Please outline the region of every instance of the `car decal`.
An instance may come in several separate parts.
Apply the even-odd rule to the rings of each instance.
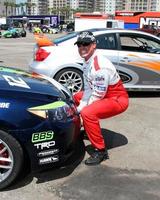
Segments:
[[[34,133],[32,135],[32,143],[42,142],[45,141],[52,140],[54,136],[54,133],[51,129],[50,131],[46,131]]]
[[[141,56],[133,54],[130,53],[130,54],[125,55],[127,56],[139,58],[143,58]],[[152,54],[147,54],[146,53],[147,57],[152,57],[152,58],[156,57]]]
[[[39,152],[37,154],[38,157],[43,157],[56,154],[59,153],[59,149],[50,149],[52,150],[47,150]]]
[[[131,81],[127,82],[128,83],[131,85],[141,84],[146,85],[158,85],[156,86],[160,87],[160,76],[159,72],[146,68],[141,67],[129,64],[130,63],[121,63],[119,67],[118,66],[118,71],[124,72],[130,75],[131,77]]]
[[[7,81],[10,86],[15,86],[25,88],[30,89],[30,87],[28,85],[22,78],[18,77],[14,77],[6,75],[2,75],[5,80]]]
[[[12,68],[1,66],[0,65],[0,70],[1,72],[12,73],[19,75],[26,76],[27,77],[34,78],[38,79],[43,78],[43,75],[39,74],[34,72],[35,73],[29,73],[25,71],[23,71],[19,69]]]
[[[136,61],[132,61],[127,64],[133,65],[144,68],[151,69],[158,71],[160,71],[160,61],[151,60],[147,61],[142,60],[138,60]]]
[[[0,102],[0,108],[2,108],[6,109],[7,107],[7,110],[10,106],[10,103],[2,102]]]
[[[0,71],[10,73],[20,74],[21,75],[25,75],[29,77],[32,77],[35,76],[27,72],[19,70],[19,69],[12,68],[0,66]]]
[[[16,69],[12,68],[8,68],[6,67],[0,66],[0,71],[10,73],[23,74],[21,75],[25,74],[23,75],[29,75],[29,73]]]
[[[48,104],[40,106],[29,108],[29,110],[48,110],[58,108],[63,106],[67,104],[66,103],[62,101],[58,101]]]
[[[48,157],[40,159],[39,162],[40,165],[52,163],[59,161],[59,159],[58,155],[56,155],[54,156]]]
[[[39,143],[34,144],[35,147],[40,150],[46,149],[50,149],[50,148],[55,146],[56,142],[55,144],[55,141],[51,141],[47,142]]]

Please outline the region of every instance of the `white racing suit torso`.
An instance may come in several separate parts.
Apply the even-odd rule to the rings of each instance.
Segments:
[[[113,96],[116,95],[115,88],[117,88],[119,84],[121,88],[122,83],[120,79],[119,75],[116,70],[112,63],[102,55],[99,55],[95,52],[89,60],[83,64],[83,68],[84,88],[84,93],[79,105],[77,109],[78,109],[79,113],[86,105],[88,105],[96,101],[102,99],[108,95],[109,97],[113,95]],[[112,95],[112,88],[114,85],[114,92]],[[123,90],[123,86],[121,89]],[[117,91],[119,92],[119,88]],[[118,83],[121,82],[121,84]]]

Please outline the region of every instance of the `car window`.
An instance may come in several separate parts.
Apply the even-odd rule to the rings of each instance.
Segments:
[[[139,34],[120,34],[120,36],[121,50],[132,51],[142,52],[153,53],[160,53],[160,41],[154,38],[148,36],[144,36]]]
[[[69,33],[66,35],[56,38],[53,42],[56,44],[60,43],[73,38],[77,36],[78,34],[78,32],[72,32],[74,33]]]
[[[96,36],[97,48],[98,49],[117,49],[116,46],[116,42],[115,35],[113,34],[103,34]]]

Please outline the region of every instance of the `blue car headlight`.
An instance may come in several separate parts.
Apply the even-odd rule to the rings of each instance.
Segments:
[[[28,110],[29,112],[38,116],[42,118],[47,119],[47,118],[52,120],[53,121],[66,121],[66,120],[74,115],[75,111],[73,108],[64,102],[62,101],[59,101],[55,102],[48,104],[35,107],[28,108]]]

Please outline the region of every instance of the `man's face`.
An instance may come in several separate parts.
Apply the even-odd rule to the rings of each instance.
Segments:
[[[96,47],[96,43],[89,43],[91,44],[85,43],[79,43],[77,44],[79,53],[81,57],[85,59],[86,61],[92,56],[94,52]]]

